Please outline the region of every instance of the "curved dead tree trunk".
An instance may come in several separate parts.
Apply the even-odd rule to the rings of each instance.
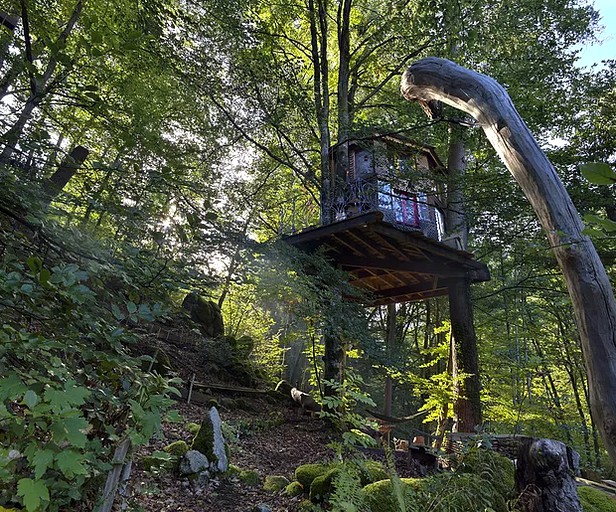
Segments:
[[[574,309],[585,358],[590,395],[590,406],[612,460],[616,465],[616,303],[607,274],[590,239],[582,234],[583,224],[562,182],[516,110],[504,88],[491,78],[459,66],[448,60],[430,57],[413,64],[402,76],[401,91],[407,100],[424,102],[436,99],[472,115],[479,123],[493,146],[528,198],[544,229],[565,278]]]

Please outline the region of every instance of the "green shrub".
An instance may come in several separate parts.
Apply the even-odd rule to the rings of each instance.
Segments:
[[[597,489],[587,486],[578,487],[578,491],[584,512],[616,512],[616,502],[613,497],[611,497],[607,494]]]
[[[460,456],[456,470],[457,473],[472,473],[492,483],[494,490],[505,498],[512,496],[515,489],[515,467],[512,461],[492,450],[478,447],[473,447]]]
[[[437,512],[483,512],[490,508],[498,512],[506,512],[506,504],[502,497],[496,493],[490,483],[474,474],[464,474],[446,473],[420,479],[399,479],[399,499],[403,501],[407,512],[423,512],[428,509]],[[367,485],[363,489],[364,498],[371,512],[398,512],[400,508],[398,504],[398,497],[390,479]]]
[[[167,395],[174,391],[168,379],[141,371],[142,360],[131,355],[130,348],[138,339],[120,324],[134,324],[151,320],[161,311],[160,307],[132,301],[104,290],[104,277],[91,274],[74,264],[61,264],[47,269],[38,257],[29,257],[26,262],[4,261],[0,268],[0,295],[12,308],[0,308],[0,413],[2,420],[0,435],[0,494],[4,502],[20,503],[30,510],[71,510],[77,502],[96,502],[119,440],[113,436],[120,431],[135,445],[145,444],[160,427],[163,410],[173,402]],[[45,318],[33,327],[31,318]]]

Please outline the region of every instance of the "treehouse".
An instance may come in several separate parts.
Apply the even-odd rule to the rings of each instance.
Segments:
[[[399,136],[375,136],[367,139],[354,140],[332,147],[330,153],[330,174],[322,180],[321,224],[284,238],[286,242],[304,251],[311,252],[322,248],[333,263],[350,274],[351,284],[368,292],[370,304],[377,305],[420,300],[447,294],[452,284],[466,280],[473,282],[489,280],[488,267],[474,259],[472,254],[463,250],[460,238],[449,233],[445,222],[443,196],[445,169],[433,147],[418,143]],[[346,160],[344,154],[348,154],[348,166],[338,165],[339,161]]]

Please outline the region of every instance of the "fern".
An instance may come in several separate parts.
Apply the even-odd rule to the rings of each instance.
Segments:
[[[350,461],[342,464],[339,472],[334,480],[333,488],[335,489],[329,500],[332,507],[332,512],[368,512],[369,508],[367,505],[364,494],[362,493],[361,476],[361,462]]]

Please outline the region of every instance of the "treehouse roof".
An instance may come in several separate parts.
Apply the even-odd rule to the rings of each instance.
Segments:
[[[379,141],[392,148],[396,149],[401,153],[423,153],[428,159],[431,168],[442,171],[446,168],[438,155],[434,146],[417,141],[396,133],[380,133],[376,132],[369,136],[358,136],[345,141],[351,145],[361,146],[374,141]],[[335,156],[335,149],[343,143],[340,142],[330,147],[330,155]]]
[[[421,232],[403,230],[384,220],[382,211],[367,213],[319,227],[309,228],[299,233],[283,238],[286,242],[306,252],[322,249],[336,266],[350,273],[350,284],[368,292],[370,306],[421,300],[447,294],[450,284],[456,280],[470,278],[471,282],[488,281],[490,277],[487,266],[475,260],[473,254],[459,250],[425,236]]]

